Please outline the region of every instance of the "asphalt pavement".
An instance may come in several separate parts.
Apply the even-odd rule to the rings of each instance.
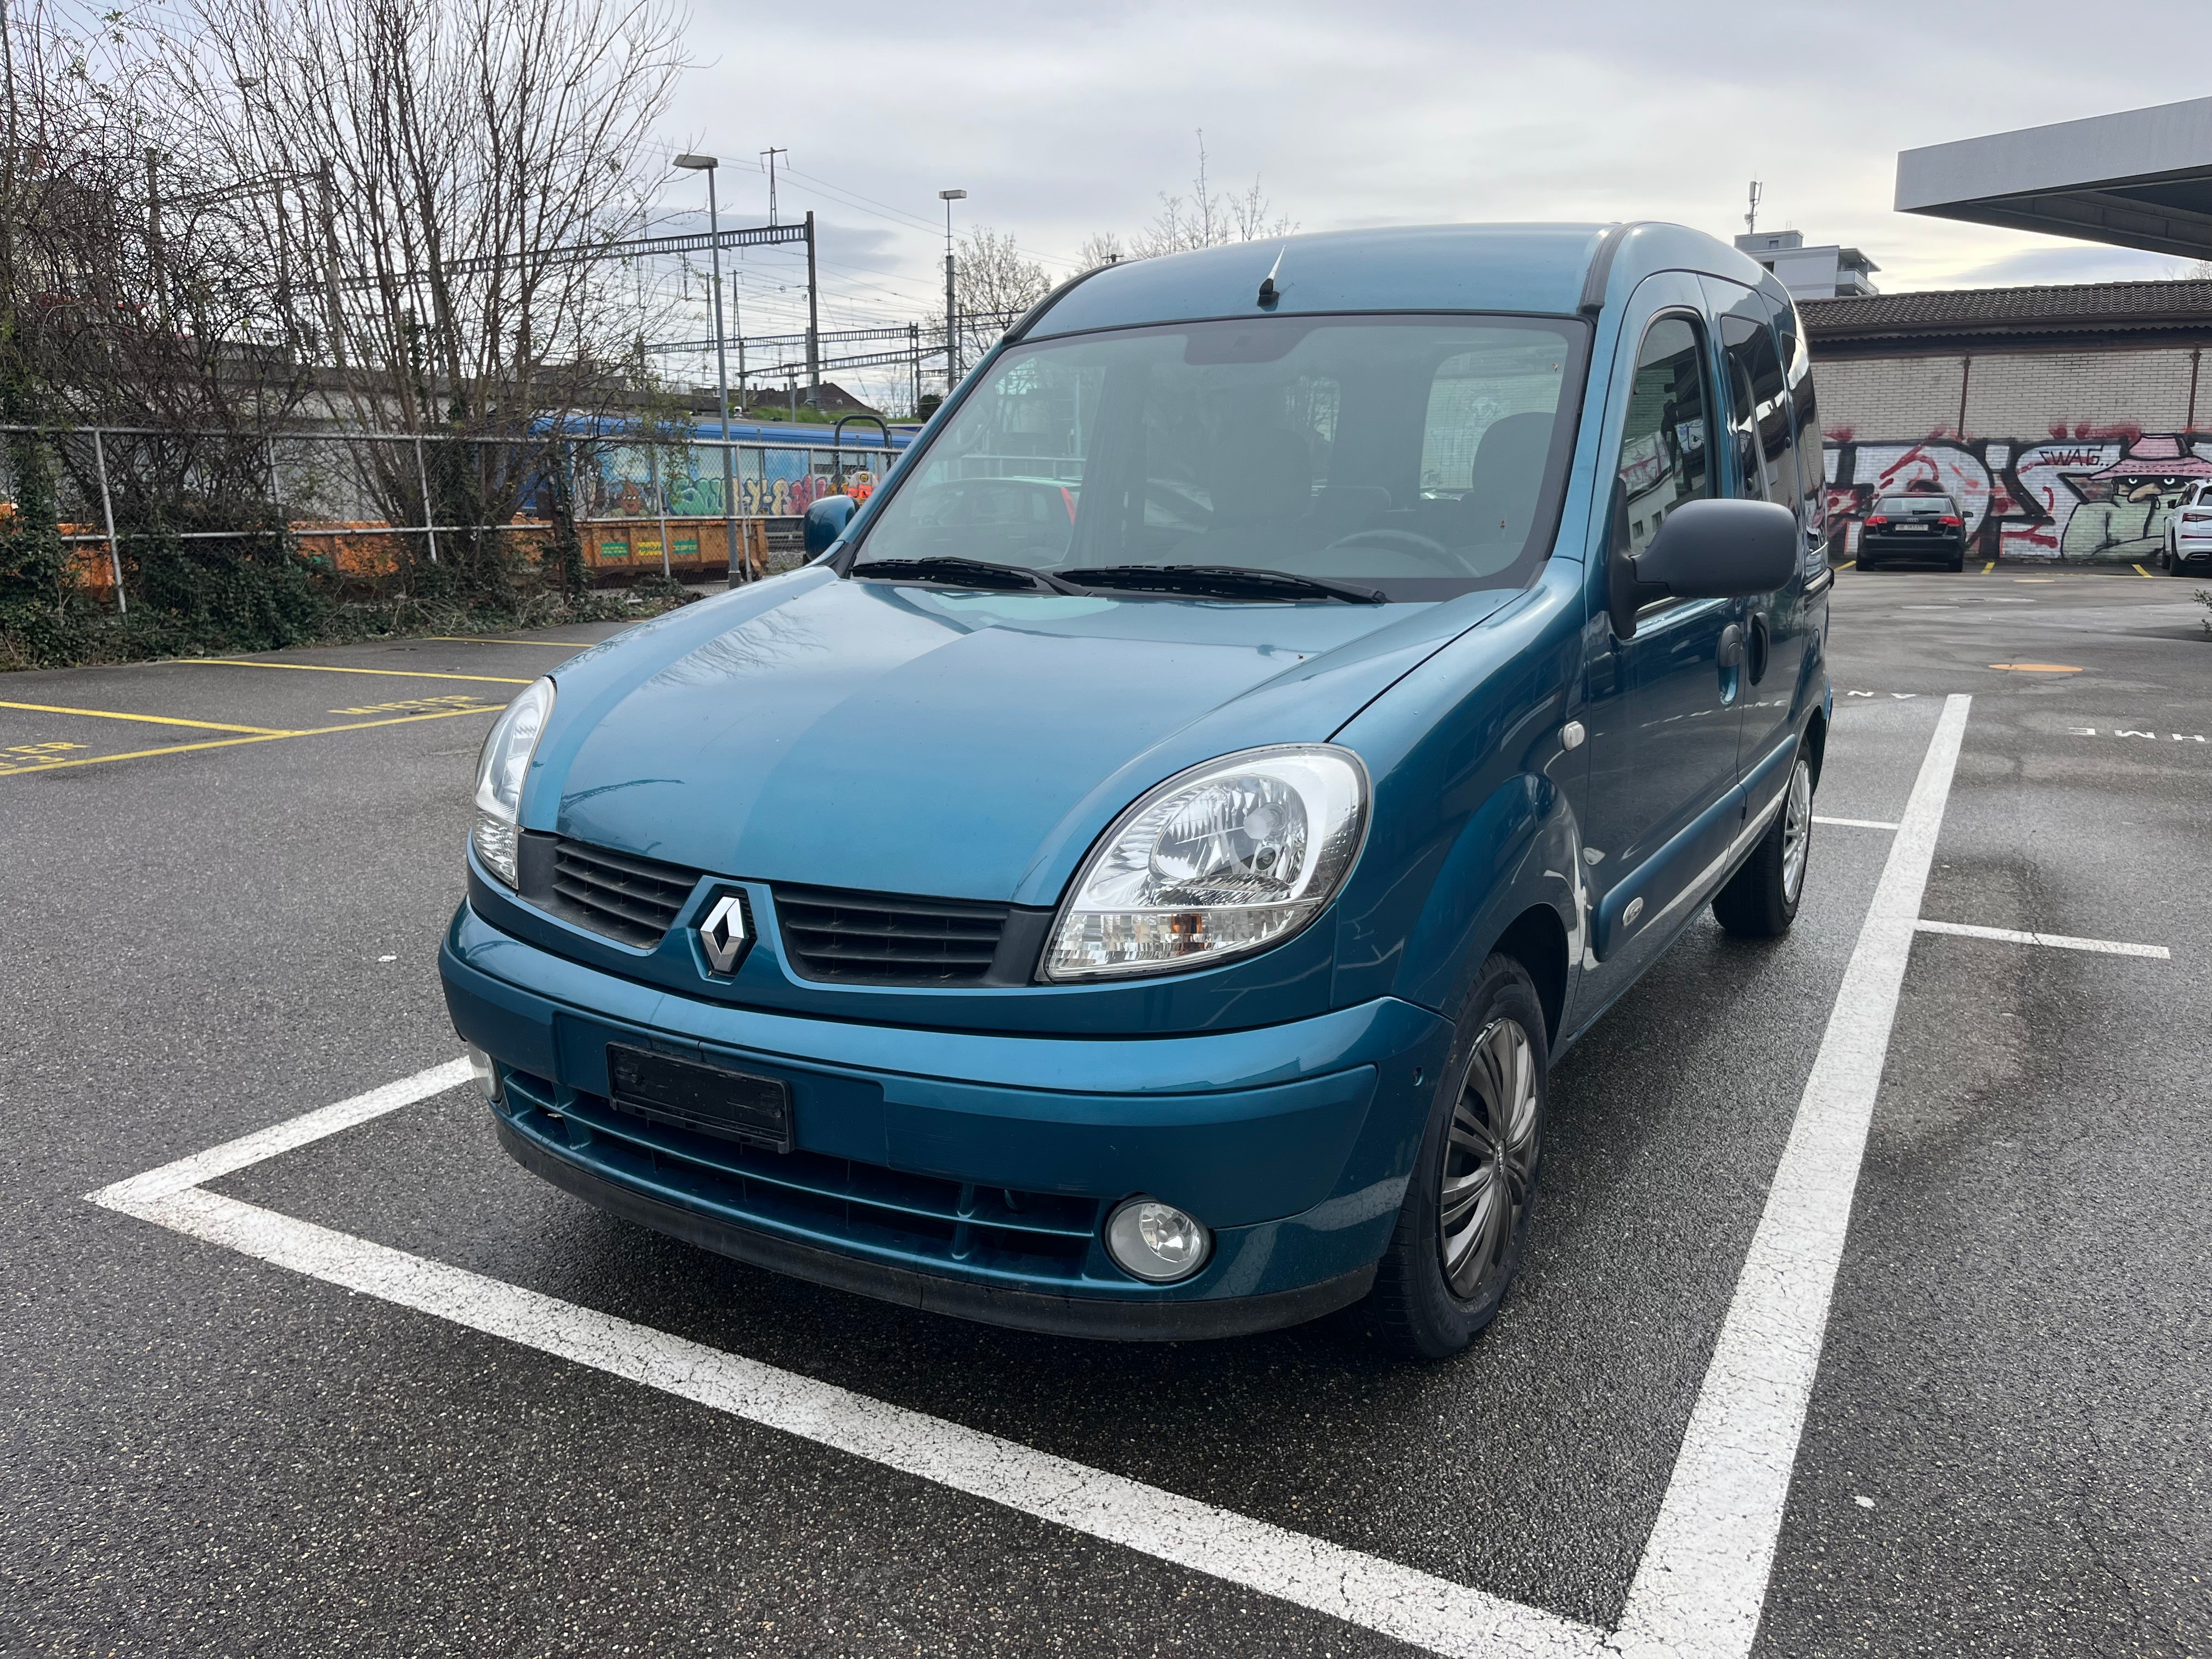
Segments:
[[[1804,909],[1786,939],[1747,945],[1702,919],[1558,1069],[1544,1187],[1522,1279],[1492,1333],[1455,1364],[1412,1368],[1375,1358],[1345,1320],[1239,1342],[1110,1347],[969,1326],[771,1277],[605,1217],[527,1176],[495,1147],[482,1103],[454,1088],[207,1181],[221,1196],[1006,1442],[1606,1632],[1621,1619],[1869,906],[1947,695],[1973,698],[1924,898],[1915,938],[1755,1644],[1760,1655],[2185,1655],[2212,1652],[2212,1133],[2207,1133],[2212,651],[2183,581],[2006,568],[1961,575],[1840,572],[1830,648],[1838,695]],[[1370,1628],[670,1392],[85,1201],[91,1191],[452,1060],[434,952],[460,890],[470,767],[492,709],[605,628],[498,641],[437,640],[0,678],[1,1084],[0,1256],[7,1283],[0,1387],[0,1652],[31,1654],[1383,1654],[1419,1650]]]

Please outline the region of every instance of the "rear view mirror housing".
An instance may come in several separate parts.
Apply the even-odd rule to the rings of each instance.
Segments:
[[[805,556],[811,560],[824,552],[841,537],[858,506],[851,496],[840,494],[822,497],[809,504],[804,517],[804,543]]]
[[[1790,583],[1798,568],[1799,539],[1796,515],[1778,503],[1736,499],[1704,499],[1684,502],[1668,515],[1650,545],[1633,557],[1626,552],[1623,505],[1617,503],[1612,552],[1611,610],[1615,632],[1622,638],[1633,637],[1636,611],[1658,600],[1750,597],[1775,592]]]

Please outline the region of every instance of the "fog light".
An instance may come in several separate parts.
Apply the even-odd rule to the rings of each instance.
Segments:
[[[487,1052],[472,1044],[465,1044],[465,1054],[473,1079],[488,1101],[496,1103],[500,1097],[500,1086],[495,1062]]]
[[[1117,1264],[1134,1276],[1151,1282],[1168,1282],[1189,1277],[1202,1267],[1210,1253],[1211,1237],[1207,1229],[1193,1218],[1172,1206],[1141,1195],[1121,1203],[1110,1215],[1105,1230],[1108,1252]]]

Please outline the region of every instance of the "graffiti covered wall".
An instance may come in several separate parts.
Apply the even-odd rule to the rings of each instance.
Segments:
[[[2075,431],[2055,426],[2044,438],[1966,441],[1943,437],[1887,441],[1837,441],[1826,445],[1828,505],[1837,557],[1856,557],[1861,522],[1879,495],[1934,488],[1959,501],[1977,557],[2133,563],[2154,557],[2162,547],[2166,526],[2187,486],[2212,476],[2212,434],[2196,432],[2147,433],[2125,426]]]

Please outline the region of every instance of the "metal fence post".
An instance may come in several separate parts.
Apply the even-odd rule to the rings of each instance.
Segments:
[[[127,615],[127,607],[112,507],[112,497],[100,431],[95,427],[92,432],[104,516],[118,615]]]
[[[650,474],[659,529],[659,539],[664,577],[672,576],[672,572],[665,489],[662,483],[659,447],[655,443],[649,450]]]
[[[270,506],[276,520],[275,532],[281,541],[289,526],[283,514],[281,489],[278,477],[276,439],[272,434],[266,441]]]
[[[424,502],[426,531],[429,561],[434,565],[439,562],[434,520],[435,514],[428,488],[422,434],[418,431],[412,435],[418,465],[418,477]]]

